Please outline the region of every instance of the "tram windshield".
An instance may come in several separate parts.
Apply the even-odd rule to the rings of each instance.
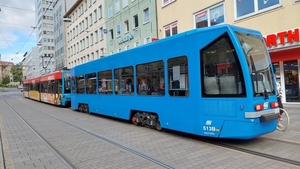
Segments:
[[[67,94],[71,92],[70,89],[70,72],[65,72],[64,77],[64,92]]]
[[[267,49],[266,48],[264,44],[263,38],[260,36],[248,34],[240,33],[236,33],[237,36],[240,42],[241,46],[243,50],[248,64],[249,70],[250,75],[252,80],[253,90],[254,97],[264,96],[266,100],[270,94],[271,95],[275,94],[274,85],[273,86],[274,82],[272,75],[271,67],[271,63],[268,57]]]

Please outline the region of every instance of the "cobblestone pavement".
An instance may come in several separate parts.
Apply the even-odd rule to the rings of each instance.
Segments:
[[[0,153],[5,159],[1,158],[0,163],[2,168],[7,169],[20,169],[45,168],[43,169],[86,168],[154,168],[198,168],[253,168],[257,169],[274,168],[300,168],[300,166],[286,164],[282,162],[237,151],[203,142],[188,136],[183,136],[169,132],[159,132],[155,130],[143,127],[138,127],[123,121],[77,112],[70,109],[57,107],[23,98],[19,91],[0,92],[0,112],[1,144],[2,150]],[[291,117],[291,124],[289,129],[285,132],[276,131],[258,138],[245,142],[239,143],[239,146],[272,154],[278,154],[284,157],[290,157],[293,153],[293,160],[300,161],[299,152],[300,142],[300,120],[299,111],[300,105],[296,104],[284,104]],[[278,152],[278,140],[282,140],[280,152]],[[71,165],[64,161],[70,161]],[[47,143],[51,143],[50,147]]]

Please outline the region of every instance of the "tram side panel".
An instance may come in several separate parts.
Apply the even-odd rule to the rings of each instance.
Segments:
[[[204,32],[194,36],[193,33],[187,33],[185,37],[181,37],[172,41],[160,44],[162,48],[166,43],[173,46],[172,51],[159,50],[165,55],[163,56],[158,54],[154,55],[142,53],[143,47],[135,49],[125,54],[131,53],[131,56],[147,55],[153,61],[162,59],[166,63],[168,58],[185,55],[188,55],[188,64],[189,94],[185,97],[170,97],[168,94],[169,86],[165,85],[165,89],[166,94],[161,96],[137,96],[135,92],[132,96],[120,95],[105,95],[72,94],[72,109],[78,109],[80,104],[84,104],[88,105],[90,111],[94,113],[103,114],[119,118],[130,119],[130,113],[133,111],[139,111],[152,112],[158,114],[162,127],[174,130],[211,137],[217,137],[247,139],[252,138],[272,131],[276,128],[275,120],[264,122],[260,122],[260,114],[272,113],[274,110],[268,107],[260,112],[255,112],[254,108],[256,102],[265,102],[263,97],[253,98],[252,93],[252,87],[246,69],[246,61],[244,60],[241,52],[235,54],[236,60],[244,65],[241,69],[245,76],[240,76],[242,77],[234,88],[235,91],[226,90],[227,93],[213,93],[220,92],[220,86],[210,93],[206,91],[204,81],[209,79],[204,77],[213,77],[216,83],[220,83],[223,80],[221,75],[208,76],[204,75],[207,67],[202,68],[204,62],[199,54],[200,50],[216,39],[219,40],[218,37],[224,34],[229,34],[228,28],[216,28],[211,32]],[[112,60],[116,57],[126,55],[123,53],[112,56],[104,61],[97,60],[89,64],[74,67],[72,76],[84,74],[83,68],[90,71],[85,73],[97,72],[98,70],[91,68],[96,62],[103,70],[106,65],[114,65],[114,67],[107,67],[107,69],[118,68],[124,66],[133,65],[145,62],[150,62],[150,59],[143,60],[140,58],[126,59],[123,64],[118,58],[118,64],[108,64],[103,62]],[[154,51],[158,51],[159,45],[146,46],[144,50]],[[245,82],[240,86],[246,86],[242,94],[238,90],[239,83],[244,80]],[[235,46],[231,52],[239,51],[238,45],[234,44],[230,46]],[[166,79],[168,68],[169,67],[165,66],[165,83],[169,83]],[[267,104],[275,100],[275,96],[270,96]],[[223,69],[227,65],[219,65],[219,69]],[[253,118],[246,117],[247,112]],[[203,96],[204,91],[209,97]],[[138,63],[132,61],[140,60]],[[213,50],[206,53],[213,53]],[[71,92],[75,93],[75,90]]]

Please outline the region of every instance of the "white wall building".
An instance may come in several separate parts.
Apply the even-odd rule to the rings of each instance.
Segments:
[[[39,52],[39,48],[37,47],[33,47],[30,51],[29,50],[25,56],[24,54],[25,59],[23,64],[24,70],[24,79],[26,76],[26,79],[31,78],[37,77],[40,76],[39,62],[40,60]]]
[[[37,41],[39,45],[39,55],[40,57],[38,70],[39,68],[40,75],[47,72],[51,72],[55,70],[55,59],[53,59],[55,51],[54,50],[54,22],[53,7],[52,0],[36,0],[36,5],[35,9],[36,9],[37,37]]]
[[[103,31],[106,28],[103,10],[104,6],[104,0],[77,0],[75,4],[68,11],[64,17],[69,17],[72,21],[67,24],[66,31],[67,34],[66,39],[67,61],[67,68],[70,68],[80,64],[88,62],[106,56],[106,44],[105,37]]]
[[[63,22],[63,17],[70,8],[72,6],[73,6],[76,1],[77,0],[56,0],[54,4],[53,3],[54,17],[54,46],[55,54],[54,52],[55,64],[55,68],[57,69],[61,69],[67,67],[67,60],[65,46],[66,33],[65,32],[65,25],[68,23]]]

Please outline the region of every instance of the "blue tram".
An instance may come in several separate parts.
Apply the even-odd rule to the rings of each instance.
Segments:
[[[204,136],[222,138],[249,139],[272,132],[276,129],[278,114],[278,106],[276,95],[274,76],[270,59],[262,35],[257,31],[225,24],[221,25],[193,30],[166,38],[132,49],[76,66],[71,69],[71,108],[85,112],[105,115],[122,119],[131,120],[133,124],[151,127],[160,130],[164,128]]]
[[[46,74],[43,75],[39,77],[24,80],[23,85],[24,83],[24,88],[23,95],[28,98],[29,98],[43,102],[53,104],[55,105],[67,107],[71,105],[71,99],[70,78],[70,70],[60,70]]]

